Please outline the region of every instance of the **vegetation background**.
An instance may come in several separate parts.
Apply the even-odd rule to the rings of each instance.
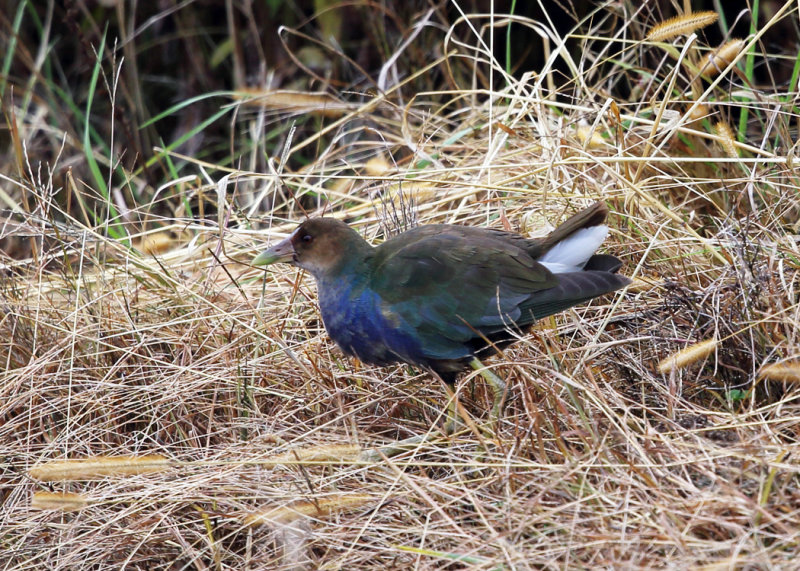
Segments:
[[[0,209],[0,569],[273,569],[794,568],[800,538],[798,302],[798,18],[797,2],[411,2],[141,1],[2,2],[0,30]],[[344,357],[324,334],[312,279],[289,267],[258,271],[247,262],[307,215],[342,216],[374,243],[413,224],[443,222],[502,227],[533,236],[599,198],[613,209],[607,250],[620,257],[634,282],[625,292],[547,320],[488,365],[509,382],[506,414],[496,428],[485,426],[491,398],[482,381],[467,376],[457,392],[471,426],[450,438],[438,433],[448,396],[438,382],[409,367],[373,368]],[[418,442],[400,451],[391,444],[409,437]]]

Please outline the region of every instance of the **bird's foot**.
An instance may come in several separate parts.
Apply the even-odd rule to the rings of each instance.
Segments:
[[[485,379],[491,388],[493,396],[493,405],[490,414],[490,422],[493,430],[496,430],[497,426],[502,415],[504,402],[505,403],[506,383],[490,369],[485,366],[478,358],[473,358],[469,364],[476,371]]]

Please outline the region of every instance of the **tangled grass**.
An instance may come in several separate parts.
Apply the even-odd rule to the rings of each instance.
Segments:
[[[373,93],[239,90],[234,99],[230,154],[210,162],[163,144],[152,156],[165,175],[156,188],[141,169],[125,169],[119,148],[48,128],[53,100],[14,98],[7,113],[12,143],[3,173],[2,312],[0,319],[0,449],[2,458],[1,569],[287,569],[792,568],[800,535],[798,367],[798,184],[795,166],[797,64],[789,81],[765,83],[752,64],[782,57],[765,51],[762,38],[798,13],[788,2],[758,29],[725,52],[696,38],[691,18],[664,26],[677,35],[646,40],[654,14],[617,14],[606,4],[564,36],[536,22],[515,20],[542,33],[553,57],[538,72],[513,76],[493,57],[486,20],[468,15],[441,31],[427,68],[399,69],[406,47],[398,45]],[[609,203],[611,234],[605,248],[621,259],[634,282],[627,290],[546,320],[488,364],[508,381],[507,411],[491,436],[468,429],[449,437],[439,434],[448,397],[436,380],[407,366],[373,368],[345,358],[325,336],[312,279],[289,267],[260,271],[247,264],[261,246],[284,236],[306,215],[341,216],[374,242],[412,224],[445,222],[542,233],[597,198]],[[477,427],[485,424],[492,397],[473,373],[460,383],[457,397]],[[401,454],[382,454],[383,447],[410,437],[425,437]],[[116,72],[102,58],[96,68],[112,87]],[[269,128],[292,122],[275,138],[262,136]],[[560,83],[556,63],[575,73]],[[558,46],[576,40],[583,48],[575,53]],[[417,90],[424,74],[429,74],[430,90]]]

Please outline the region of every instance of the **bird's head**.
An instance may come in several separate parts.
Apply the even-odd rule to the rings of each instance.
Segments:
[[[264,266],[280,262],[290,263],[309,271],[317,278],[334,275],[350,261],[356,261],[362,258],[365,251],[371,249],[360,235],[343,222],[332,218],[314,218],[301,223],[287,238],[257,255],[251,263],[257,266]]]

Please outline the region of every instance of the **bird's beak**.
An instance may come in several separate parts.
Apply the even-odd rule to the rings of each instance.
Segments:
[[[281,262],[292,262],[295,254],[294,248],[292,244],[292,236],[289,237],[275,245],[263,251],[252,260],[251,264],[255,266],[265,266]]]

